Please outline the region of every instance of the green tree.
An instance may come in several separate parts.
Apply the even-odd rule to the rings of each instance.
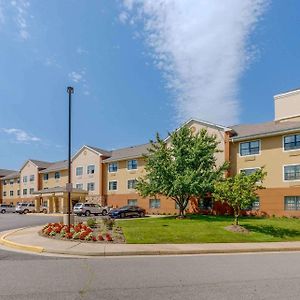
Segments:
[[[168,197],[174,200],[179,208],[179,215],[183,217],[184,213],[189,201],[193,197],[200,198],[212,192],[216,181],[220,180],[224,176],[224,172],[228,167],[227,162],[220,166],[216,166],[216,161],[215,154],[221,151],[217,149],[219,143],[214,135],[209,135],[205,129],[193,135],[189,127],[185,126],[169,135],[170,137],[167,142],[161,139],[158,134],[155,142],[151,141],[151,145],[149,149],[149,153],[145,156],[146,164],[145,166],[146,174],[143,178],[139,178],[136,188],[143,197],[160,195]]]
[[[264,177],[265,179],[266,173],[263,168],[256,171],[255,173],[248,175],[242,172],[232,177],[227,178],[224,180],[216,183],[215,186],[213,196],[214,199],[219,201],[228,203],[232,207],[234,211],[235,225],[239,225],[239,218],[241,210],[247,209],[252,206],[253,202],[257,199],[257,191],[264,188],[262,184]]]

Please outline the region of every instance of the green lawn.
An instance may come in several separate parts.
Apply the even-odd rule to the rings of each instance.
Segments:
[[[183,220],[179,220],[173,217],[126,220],[118,220],[117,224],[122,227],[127,243],[137,244],[182,243],[204,243],[227,242],[256,242],[279,241],[289,241],[300,240],[300,219],[284,218],[241,218],[240,225],[250,230],[248,234],[228,232],[223,228],[233,223],[232,217],[192,215],[188,218]]]

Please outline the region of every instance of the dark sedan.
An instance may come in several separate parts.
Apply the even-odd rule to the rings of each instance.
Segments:
[[[137,206],[123,206],[123,207],[111,210],[109,213],[109,216],[113,218],[117,218],[134,217],[144,217],[145,215],[145,209],[142,208]]]

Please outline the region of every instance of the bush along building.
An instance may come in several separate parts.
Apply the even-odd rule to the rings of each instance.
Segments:
[[[215,135],[219,143],[219,149],[223,151],[216,154],[216,163],[221,165],[225,161],[230,163],[229,177],[242,172],[250,174],[259,168],[263,167],[267,173],[264,183],[265,189],[259,191],[257,200],[250,209],[253,213],[282,216],[300,216],[300,88],[274,96],[275,116],[273,121],[263,123],[246,125],[244,124],[227,127],[200,120],[191,119],[181,126],[187,126],[195,133],[205,128],[209,134]],[[175,214],[178,210],[173,200],[163,197],[141,197],[135,189],[137,179],[145,174],[145,161],[143,157],[150,145],[145,144],[109,151],[96,147],[85,145],[75,153],[72,159],[72,179],[73,185],[72,200],[73,204],[79,201],[87,201],[115,207],[126,205],[137,205],[143,207],[149,214]],[[68,170],[67,161],[49,162],[29,159],[18,171],[0,169],[0,202],[6,203],[29,202],[34,202],[38,211],[41,206],[47,208],[48,212],[58,212],[65,213],[67,209],[67,194],[66,187]],[[208,196],[206,199],[194,200],[189,203],[187,210],[191,212],[210,212],[221,214],[230,212],[228,206],[213,202]]]

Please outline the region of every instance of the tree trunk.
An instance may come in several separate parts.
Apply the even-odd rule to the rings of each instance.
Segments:
[[[235,219],[234,218],[235,221],[234,222],[237,227],[239,224],[239,209],[234,209],[234,213]]]

